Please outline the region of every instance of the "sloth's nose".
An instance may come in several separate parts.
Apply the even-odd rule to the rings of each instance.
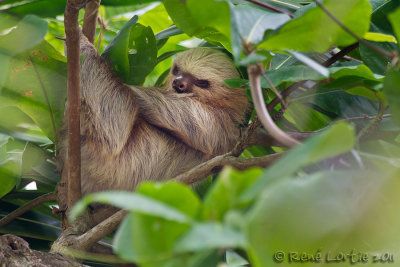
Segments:
[[[175,78],[172,84],[172,86],[177,93],[188,93],[192,91],[192,88],[193,80],[190,74],[182,74],[184,75],[180,75]]]

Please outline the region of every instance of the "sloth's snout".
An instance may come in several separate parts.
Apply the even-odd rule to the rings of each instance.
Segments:
[[[174,80],[172,84],[172,86],[177,93],[190,93],[192,90],[194,79],[194,78],[192,75],[185,73],[184,74],[177,76]]]

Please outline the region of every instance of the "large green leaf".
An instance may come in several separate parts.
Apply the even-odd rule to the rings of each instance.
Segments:
[[[2,53],[7,54],[12,56],[21,52],[36,45],[42,41],[47,31],[47,27],[48,25],[46,21],[32,15],[28,15],[23,18],[18,24],[15,29],[10,31],[8,34],[0,36],[0,49]]]
[[[142,85],[146,77],[153,69],[157,62],[157,50],[155,38],[153,32],[150,27],[146,27],[138,23],[137,25],[138,17],[134,16],[119,32],[109,45],[105,49],[102,54],[102,56],[108,59],[119,76],[127,83],[133,85]]]
[[[129,54],[130,44],[129,45],[131,30],[138,20],[138,16],[133,16],[118,33],[108,46],[105,49],[102,54],[102,56],[108,59],[111,63],[114,69],[121,78],[126,82],[129,78],[130,70],[128,54]]]
[[[223,44],[225,48],[230,49],[230,44],[229,39],[231,35],[230,32],[230,15],[228,3],[224,1],[208,0],[199,1],[195,0],[179,1],[181,0],[167,0],[163,2],[168,13],[178,28],[179,28],[187,34],[191,36],[195,35],[200,38],[204,38],[210,41]]]
[[[292,122],[301,131],[315,131],[320,129],[326,126],[330,122],[330,118],[310,107],[306,105],[299,103],[293,102],[288,108],[285,114],[285,118]]]
[[[146,27],[140,24],[136,24],[132,29],[130,37],[130,43],[135,44],[131,48],[129,55],[130,72],[129,78],[127,81],[128,84],[137,85],[142,85],[146,77],[153,69],[157,63],[157,52],[156,41],[151,27]]]
[[[261,169],[256,168],[240,172],[228,167],[220,173],[218,180],[214,183],[212,188],[208,191],[205,197],[203,206],[202,215],[203,219],[215,221],[223,221],[226,212],[235,208],[235,201],[239,195],[253,183],[261,173]]]
[[[48,138],[54,141],[56,134],[56,128],[61,124],[65,102],[66,94],[66,66],[65,59],[46,42],[43,42],[33,48],[19,54],[15,56],[11,59],[6,81],[0,94],[0,107],[14,106],[17,107],[26,114],[41,128]]]
[[[374,7],[374,11],[371,18],[371,24],[370,31],[373,32],[389,34],[394,35],[393,27],[390,22],[388,14],[392,13],[397,8],[400,6],[400,1],[388,1],[374,0],[373,3]],[[375,73],[384,74],[386,73],[388,64],[391,64],[389,59],[374,51],[362,44],[360,44],[360,54],[362,59],[367,66]],[[374,45],[379,47],[389,52],[398,49],[397,45],[393,43],[373,43]]]
[[[146,214],[160,217],[169,220],[184,223],[190,222],[190,218],[178,210],[163,203],[146,196],[136,193],[124,191],[107,191],[87,195],[76,204],[71,211],[69,217],[72,222],[79,214],[83,212],[88,205],[94,202],[109,204],[126,210],[139,212]]]
[[[376,172],[370,171],[325,171],[289,180],[276,185],[266,188],[253,208],[246,217],[247,227],[246,232],[250,247],[249,252],[253,266],[274,266],[278,262],[284,265],[315,266],[332,266],[333,260],[339,253],[348,254],[355,254],[354,261],[360,259],[360,253],[367,253],[367,260],[362,266],[374,266],[373,257],[387,253],[396,259],[399,255],[398,246],[400,234],[400,216],[396,211],[400,201],[398,192],[400,188],[398,169],[392,168]],[[309,260],[299,260],[302,253],[315,256],[319,251],[322,257],[316,263]],[[345,257],[344,261],[336,262],[336,266],[352,266],[350,257]],[[293,260],[290,265],[290,259],[297,259]]]
[[[239,202],[247,202],[255,199],[263,190],[272,184],[290,177],[301,168],[310,164],[315,163],[327,158],[336,156],[350,150],[354,145],[355,140],[354,133],[354,128],[350,125],[341,121],[331,126],[324,131],[310,138],[290,151],[276,163],[264,171],[260,178],[240,195]]]
[[[311,52],[323,52],[333,45],[350,45],[357,40],[342,29],[318,7],[309,10],[303,15],[286,23],[277,33],[267,38],[259,47],[271,50],[277,50],[290,49],[298,51]],[[322,2],[330,12],[357,35],[362,36],[368,31],[370,17],[372,9],[370,3],[366,0],[326,0]]]
[[[25,16],[17,25],[15,29],[12,29],[9,33],[0,36],[0,91],[1,93],[1,88],[6,78],[7,71],[9,66],[10,57],[23,51],[36,45],[42,41],[47,31],[47,22],[37,17],[32,15]],[[15,21],[13,17],[9,17],[8,21],[9,20]]]
[[[263,40],[263,37],[266,30],[274,30],[289,20],[291,18],[285,14],[280,14],[268,12],[248,5],[238,5],[231,8],[232,44],[232,50],[236,60],[238,61],[242,53],[243,41],[254,44],[257,44]]]
[[[347,118],[358,117],[367,115],[372,116],[377,114],[378,110],[378,104],[364,97],[350,94],[341,89],[333,88],[334,89],[318,88],[317,89],[309,90],[292,98],[292,101],[310,105],[331,118]]]
[[[131,212],[127,217],[118,231],[114,241],[116,253],[122,258],[127,260],[141,263],[158,262],[172,257],[172,249],[177,239],[190,228],[188,223],[183,221],[172,221],[165,217],[160,216],[154,213]],[[150,198],[161,202],[171,209],[175,209],[190,218],[192,218],[197,214],[200,202],[197,197],[191,189],[187,186],[175,183],[169,183],[165,184],[143,184],[138,188],[137,192]],[[151,266],[160,266],[155,263]]]

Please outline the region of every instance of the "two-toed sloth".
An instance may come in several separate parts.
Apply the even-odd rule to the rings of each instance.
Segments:
[[[173,63],[165,88],[130,86],[123,83],[113,74],[108,63],[100,57],[92,44],[82,34],[79,48],[84,56],[81,63],[81,126],[82,190],[83,194],[105,190],[133,190],[141,181],[158,181],[170,179],[213,157],[230,151],[238,139],[240,133],[238,126],[243,123],[249,104],[244,88],[230,88],[224,83],[225,79],[240,77],[228,56],[221,52],[210,48],[195,48],[186,51],[177,56]],[[59,158],[62,165],[66,158],[67,151],[67,119],[65,118],[59,137]]]

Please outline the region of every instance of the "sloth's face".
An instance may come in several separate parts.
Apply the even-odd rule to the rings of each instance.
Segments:
[[[195,86],[201,89],[209,89],[210,87],[210,83],[208,80],[204,79],[199,79],[190,73],[184,72],[176,65],[178,64],[174,64],[172,68],[172,86],[176,93],[189,93],[193,92],[193,87]]]

